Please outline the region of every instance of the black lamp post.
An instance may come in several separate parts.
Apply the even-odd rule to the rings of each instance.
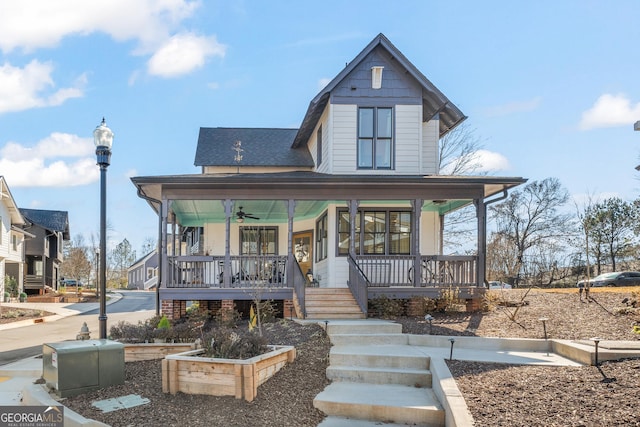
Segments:
[[[100,167],[100,232],[99,265],[99,339],[107,339],[106,291],[106,176],[107,168],[110,164],[111,150],[114,134],[106,125],[104,117],[101,123],[94,131],[94,141],[96,148],[97,165]]]

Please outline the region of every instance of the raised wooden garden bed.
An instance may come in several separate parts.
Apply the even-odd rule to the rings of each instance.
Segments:
[[[198,394],[219,396],[230,395],[238,399],[253,401],[257,393],[257,388],[275,374],[287,363],[293,362],[296,355],[295,347],[290,346],[269,346],[272,350],[261,355],[248,359],[242,360],[209,358],[200,356],[205,350],[195,350],[168,356],[162,361],[162,380],[163,392],[173,394],[180,392],[187,394]]]
[[[125,356],[125,362],[129,362],[162,359],[169,355],[186,352],[196,348],[194,343],[136,343],[134,344],[125,344],[124,350]]]

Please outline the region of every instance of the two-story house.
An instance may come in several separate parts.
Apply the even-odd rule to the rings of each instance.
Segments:
[[[27,294],[44,294],[47,289],[57,290],[60,278],[60,265],[63,260],[64,241],[70,239],[68,213],[64,211],[29,209],[20,208],[20,212],[26,221],[22,228],[35,236],[26,241],[25,255],[26,267],[26,274],[24,284],[24,289]]]
[[[25,252],[24,253],[25,240],[34,236],[22,229],[26,222],[19,210],[4,177],[0,175],[0,296],[3,296],[5,291],[5,277],[11,277],[17,281],[19,291],[23,289]]]
[[[158,278],[158,254],[156,249],[136,260],[127,270],[128,278],[128,288],[130,289],[145,290],[154,289],[157,284]]]
[[[284,315],[312,318],[365,317],[369,299],[384,295],[393,298],[408,298],[419,295],[438,297],[443,289],[455,288],[471,309],[485,290],[486,204],[506,196],[508,190],[526,181],[521,177],[443,176],[438,171],[439,139],[467,118],[381,33],[370,42],[310,103],[299,129],[263,128],[200,128],[194,164],[202,168],[202,174],[137,177],[131,178],[141,198],[145,199],[159,216],[160,246],[158,295],[163,313],[175,318],[184,314],[187,301],[199,301],[205,308],[235,307],[245,312],[248,300],[257,297],[279,301]],[[446,256],[442,254],[442,234],[444,217],[455,209],[474,204],[477,227],[476,254],[471,256]],[[342,310],[348,299],[356,309]],[[189,238],[198,245],[179,244]]]

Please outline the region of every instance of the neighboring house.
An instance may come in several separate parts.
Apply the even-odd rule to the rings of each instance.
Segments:
[[[27,241],[25,250],[26,274],[24,285],[25,292],[29,294],[43,294],[48,289],[57,290],[60,278],[60,265],[63,260],[63,251],[64,241],[70,239],[68,215],[67,211],[57,211],[20,208],[20,210],[26,222],[22,228],[35,236]]]
[[[317,311],[316,305],[337,295],[355,302],[359,318],[367,315],[368,300],[381,296],[404,299],[414,296],[438,297],[443,289],[457,288],[469,308],[476,308],[485,288],[486,205],[507,196],[508,190],[527,181],[521,177],[443,176],[438,174],[439,139],[467,118],[381,33],[312,100],[299,129],[261,128],[200,128],[194,165],[202,167],[202,174],[139,177],[131,178],[139,193],[158,215],[161,234],[158,293],[162,312],[173,318],[184,315],[188,301],[197,301],[205,308],[235,307],[246,314],[248,301],[255,297],[277,301],[287,317],[340,317],[339,303],[331,303],[335,311]],[[467,205],[475,205],[477,233],[475,256],[443,256],[443,225],[446,214]]]
[[[158,279],[158,259],[157,250],[152,251],[134,262],[128,269],[128,288],[131,289],[146,290],[153,289],[156,287]]]
[[[19,290],[22,290],[24,283],[24,266],[25,256],[24,251],[25,243],[25,239],[33,236],[21,228],[26,223],[15,202],[4,177],[0,175],[0,298],[4,297],[5,287],[5,276],[13,277],[17,281]]]

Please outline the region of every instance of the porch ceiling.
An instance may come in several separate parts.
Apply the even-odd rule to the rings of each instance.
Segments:
[[[178,221],[181,225],[193,227],[202,226],[206,223],[225,223],[225,214],[222,200],[179,200],[172,203],[172,210],[176,215]],[[248,225],[264,223],[285,223],[289,220],[286,202],[282,200],[233,200],[232,221],[235,221],[235,214],[241,207],[244,212],[260,219],[245,218],[244,223]],[[312,201],[302,200],[296,202],[294,217],[298,220],[316,218],[324,211],[329,203],[337,203],[347,205],[343,202],[331,201]],[[444,201],[425,201],[422,208],[423,211],[437,212],[442,215],[472,203],[472,200],[448,200]],[[410,204],[406,201],[362,201],[362,207],[371,206],[382,206],[391,205],[409,208]]]

